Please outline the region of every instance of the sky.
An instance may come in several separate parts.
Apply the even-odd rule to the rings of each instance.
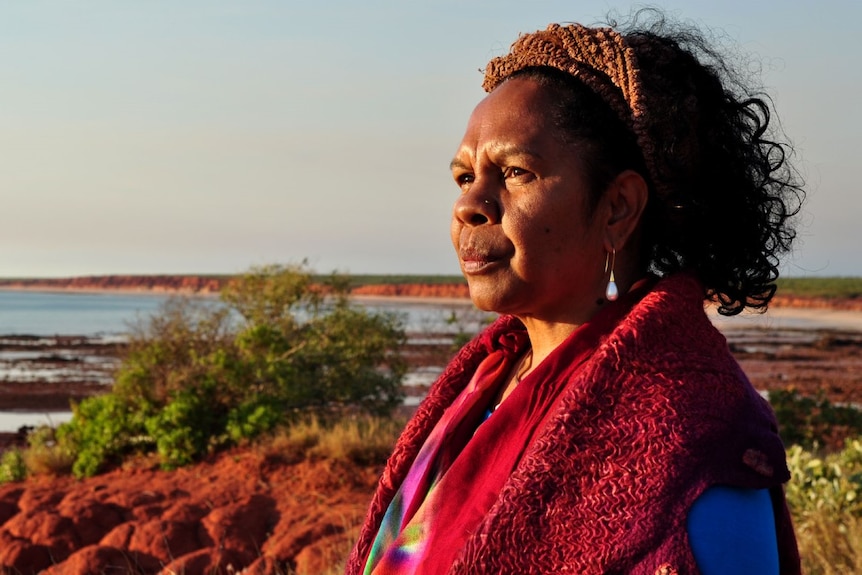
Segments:
[[[610,12],[627,15],[633,5],[603,1],[337,0],[175,0],[0,1],[0,277],[58,277],[101,274],[238,273],[258,264],[308,262],[317,272],[458,274],[458,266],[448,235],[451,207],[459,192],[447,169],[473,107],[483,98],[481,70],[489,59],[506,52],[519,33],[544,29],[549,22],[597,23]],[[862,5],[854,0],[675,1],[656,3],[670,16],[711,29],[728,49],[746,55],[746,65],[773,98],[783,127],[795,147],[797,168],[806,181],[807,202],[800,216],[797,247],[781,268],[788,276],[862,276],[859,136],[862,132],[862,64],[862,36],[857,31]]]

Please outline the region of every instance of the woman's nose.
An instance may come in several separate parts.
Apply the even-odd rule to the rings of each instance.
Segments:
[[[454,206],[454,214],[457,219],[465,225],[475,226],[498,223],[500,218],[500,210],[497,200],[493,198],[488,194],[474,187],[459,197]]]

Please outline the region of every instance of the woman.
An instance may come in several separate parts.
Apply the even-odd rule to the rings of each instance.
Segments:
[[[766,306],[774,293],[778,254],[788,250],[794,234],[788,223],[802,195],[779,145],[767,138],[768,107],[733,81],[722,64],[693,33],[666,33],[661,24],[627,31],[559,24],[517,39],[509,54],[491,61],[484,72],[487,96],[475,109],[450,167],[461,192],[453,212],[452,238],[475,305],[502,316],[459,353],[437,381],[402,435],[386,468],[346,572],[353,574],[428,573],[799,573],[799,558],[781,486],[789,476],[772,411],[750,384],[704,312],[704,300],[716,301],[724,315]]]

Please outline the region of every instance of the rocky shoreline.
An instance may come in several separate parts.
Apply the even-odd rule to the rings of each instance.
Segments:
[[[70,400],[76,401],[103,391],[112,384],[114,371],[118,365],[120,356],[126,346],[124,340],[114,337],[110,338],[64,335],[46,337],[30,335],[0,335],[0,370],[3,374],[0,384],[0,411],[13,410],[34,410],[55,411],[68,409]]]

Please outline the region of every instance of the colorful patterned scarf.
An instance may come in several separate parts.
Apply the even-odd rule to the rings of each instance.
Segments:
[[[529,347],[526,331],[507,332],[489,343],[488,355],[481,363],[468,384],[431,432],[388,508],[365,564],[365,575],[394,575],[446,573],[466,539],[494,504],[504,484],[546,419],[552,413],[557,397],[580,365],[643,294],[642,289],[604,308],[589,322],[581,326],[518,384],[512,393],[487,420],[483,421],[492,400],[506,382],[518,360]]]

